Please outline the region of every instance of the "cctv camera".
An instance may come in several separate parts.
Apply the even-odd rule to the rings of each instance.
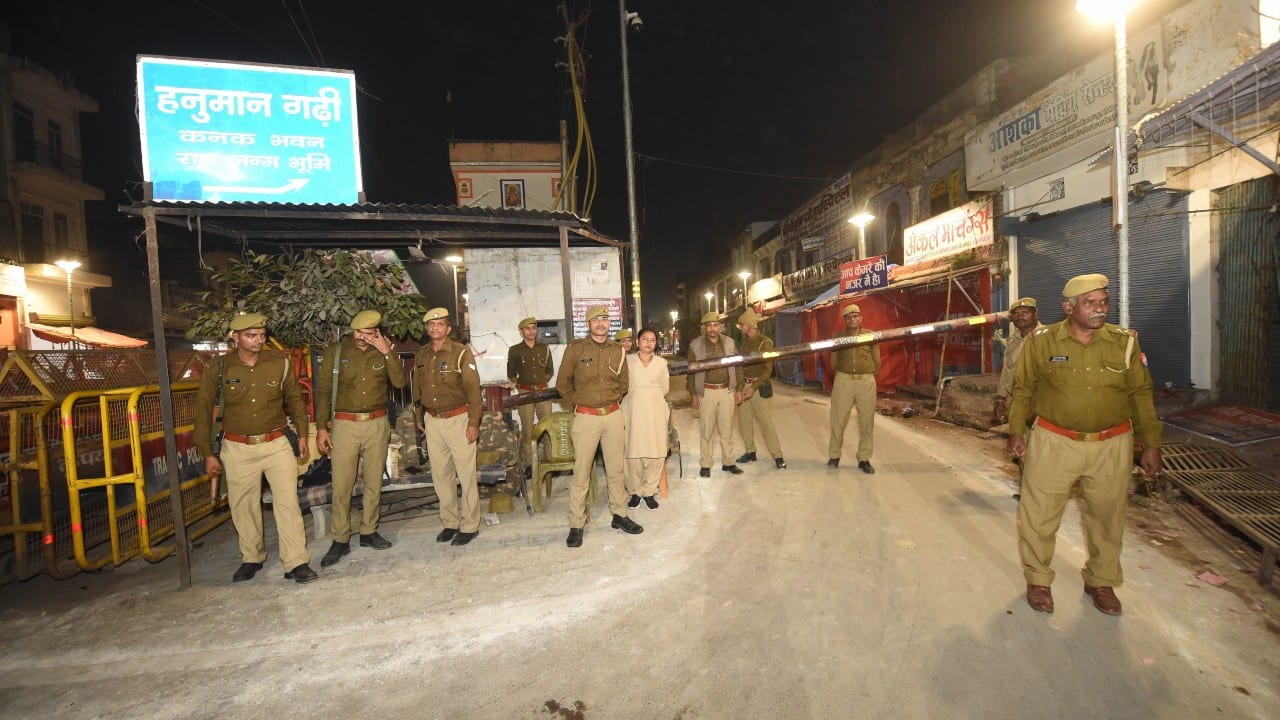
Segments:
[[[628,26],[634,31],[638,32],[643,29],[643,21],[639,14],[635,12],[628,12],[626,18]]]

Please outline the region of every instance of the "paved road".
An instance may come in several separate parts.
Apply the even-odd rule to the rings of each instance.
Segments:
[[[275,560],[250,584],[227,582],[238,561],[229,526],[210,536],[195,555],[196,589],[174,593],[176,568],[133,563],[115,572],[58,583],[44,578],[0,591],[0,717],[306,718],[1067,718],[1271,718],[1280,716],[1280,640],[1245,600],[1194,580],[1190,571],[1131,535],[1125,551],[1124,617],[1103,617],[1083,596],[1077,568],[1084,562],[1078,523],[1070,510],[1059,544],[1056,615],[1035,614],[1023,601],[1007,475],[990,461],[993,441],[928,421],[879,418],[875,475],[825,469],[826,397],[784,388],[774,402],[790,469],[781,472],[759,462],[743,476],[697,479],[697,422],[686,409],[676,415],[685,446],[685,479],[673,478],[671,496],[658,511],[634,511],[647,532],[635,538],[609,529],[605,508],[597,507],[582,550],[565,548],[565,482],[538,518],[512,513],[465,549],[435,544],[435,516],[388,522],[382,530],[397,546],[383,553],[359,549],[311,586],[285,582]],[[312,541],[311,556],[319,559],[328,541]]]

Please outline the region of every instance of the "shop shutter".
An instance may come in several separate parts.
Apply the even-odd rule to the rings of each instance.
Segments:
[[[1187,208],[1185,194],[1169,191],[1157,191],[1130,202],[1130,323],[1138,332],[1156,386],[1190,387],[1190,345]],[[1118,281],[1118,252],[1111,228],[1112,208],[1109,202],[1080,207],[1042,220],[1021,223],[1017,229],[1019,295],[1035,297],[1039,301],[1041,322],[1048,324],[1062,320],[1061,292],[1066,280],[1078,274],[1098,272],[1106,274],[1112,283],[1111,323],[1119,322]]]

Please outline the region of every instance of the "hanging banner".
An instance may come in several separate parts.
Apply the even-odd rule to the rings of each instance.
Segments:
[[[939,259],[992,244],[994,240],[993,200],[989,197],[951,210],[908,228],[904,233],[904,265],[910,265]]]
[[[865,292],[869,290],[884,288],[888,286],[888,265],[885,254],[839,265],[840,279],[840,295]]]

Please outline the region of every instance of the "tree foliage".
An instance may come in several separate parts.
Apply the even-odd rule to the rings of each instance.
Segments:
[[[240,312],[259,312],[268,316],[270,333],[286,347],[302,347],[310,343],[319,346],[335,341],[346,330],[355,314],[368,308],[382,312],[382,327],[387,334],[399,338],[423,336],[422,317],[426,309],[423,296],[402,290],[407,285],[404,268],[397,264],[379,264],[368,252],[310,249],[279,254],[260,254],[249,250],[242,259],[233,259],[224,269],[213,272],[213,289],[201,295],[201,302],[182,306],[180,310],[196,315],[187,338],[224,338],[231,317]]]

